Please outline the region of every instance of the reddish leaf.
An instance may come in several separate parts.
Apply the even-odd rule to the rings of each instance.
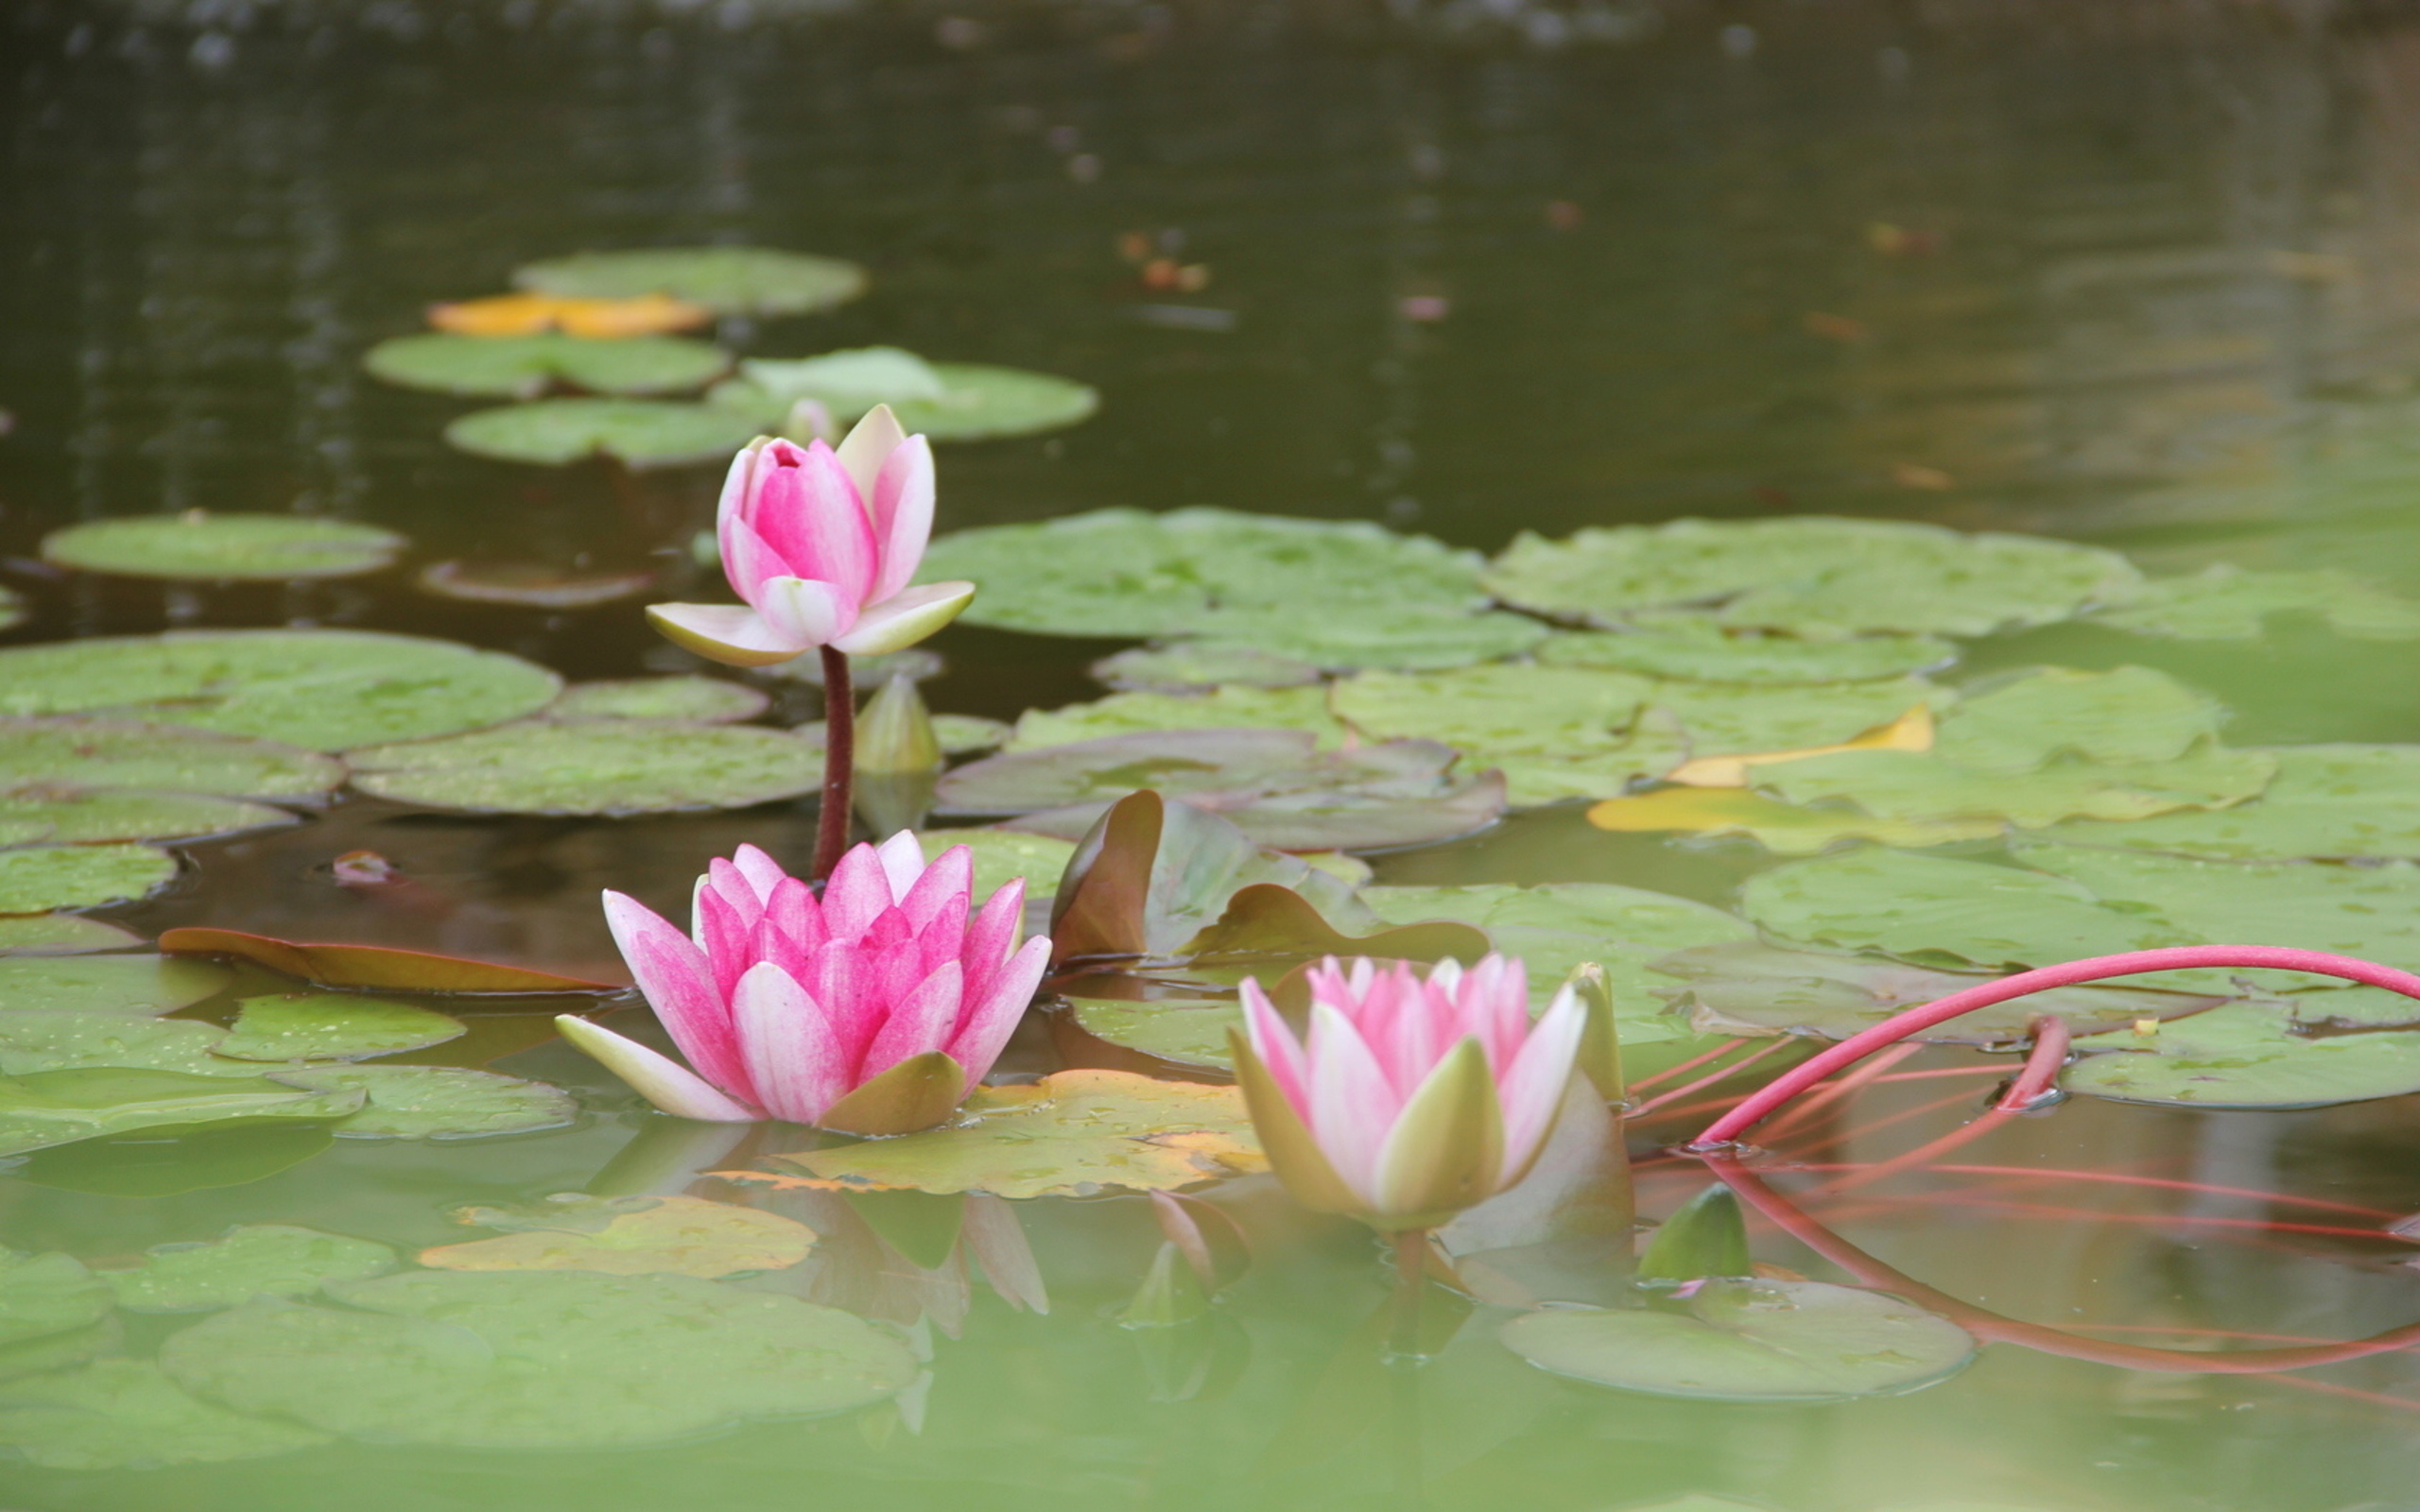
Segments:
[[[168,930],[159,938],[159,948],[168,953],[219,955],[248,960],[282,973],[331,988],[451,993],[606,993],[625,990],[620,986],[512,966],[416,951],[358,944],[305,944],[232,930],[187,927]]]

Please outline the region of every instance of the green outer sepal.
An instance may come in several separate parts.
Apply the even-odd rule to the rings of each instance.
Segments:
[[[959,1063],[943,1052],[932,1051],[908,1058],[863,1083],[830,1106],[816,1122],[818,1126],[840,1132],[868,1136],[899,1135],[934,1127],[947,1121],[960,1100],[966,1074]]]
[[[1611,986],[1603,966],[1589,960],[1575,966],[1565,985],[1582,1003],[1584,1025],[1574,1068],[1590,1082],[1608,1104],[1627,1103],[1628,1096]]]
[[[1487,1199],[1500,1190],[1504,1154],[1503,1117],[1494,1077],[1478,1040],[1466,1037],[1432,1070],[1406,1105],[1379,1155],[1379,1214],[1368,1221],[1386,1230],[1435,1228],[1453,1214]]]
[[[1294,1200],[1311,1211],[1346,1214],[1374,1223],[1369,1205],[1354,1194],[1336,1172],[1241,1030],[1228,1030],[1237,1084],[1242,1091],[1256,1134],[1272,1169]]]

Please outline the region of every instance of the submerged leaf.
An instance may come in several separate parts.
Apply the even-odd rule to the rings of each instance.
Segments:
[[[630,598],[648,592],[658,580],[654,571],[613,572],[581,571],[545,562],[472,561],[454,559],[431,563],[415,576],[414,585],[424,593],[458,601],[559,610],[588,608]]]
[[[601,455],[635,468],[698,465],[723,460],[758,432],[745,418],[708,405],[640,399],[557,398],[475,411],[446,425],[443,438],[461,451],[496,460],[559,467]]]
[[[345,994],[313,993],[243,999],[232,1032],[213,1049],[220,1057],[246,1061],[355,1059],[425,1047],[459,1038],[467,1031],[458,1020],[409,1005]]]
[[[377,571],[390,565],[406,542],[402,535],[352,522],[302,515],[220,514],[190,509],[181,513],[92,522],[54,531],[42,540],[43,559],[60,565],[110,575],[177,580],[245,580],[272,581],[349,576]]]
[[[443,738],[366,747],[350,753],[355,787],[376,796],[432,808],[476,813],[617,816],[716,808],[742,808],[813,792],[822,780],[817,749],[784,730],[657,719],[621,718],[567,721],[534,720]]]
[[[615,1211],[597,1228],[524,1228],[498,1237],[425,1249],[419,1255],[420,1263],[437,1269],[471,1271],[570,1270],[623,1275],[673,1274],[711,1280],[742,1273],[783,1269],[804,1261],[816,1239],[814,1230],[780,1214],[683,1195],[643,1198],[630,1211]]]
[[[715,246],[584,252],[522,266],[511,278],[517,287],[565,298],[625,299],[666,294],[724,315],[793,315],[823,309],[857,297],[866,288],[866,273],[857,265],[838,259],[761,248]]]
[[[63,1374],[32,1377],[0,1384],[0,1445],[15,1450],[33,1464],[55,1469],[88,1471],[223,1462],[282,1454],[325,1443],[327,1435],[288,1423],[248,1417],[200,1400],[177,1387],[151,1361],[103,1358]]]
[[[256,1297],[296,1297],[317,1293],[326,1282],[363,1280],[395,1269],[396,1254],[388,1245],[285,1224],[233,1227],[216,1241],[154,1246],[136,1267],[99,1272],[122,1307],[136,1312],[175,1313],[232,1308]]]
[[[163,950],[174,954],[226,955],[251,961],[287,975],[331,988],[441,993],[607,993],[624,990],[616,985],[513,966],[430,953],[371,945],[299,943],[231,930],[187,927],[166,931],[158,942]],[[226,975],[218,969],[178,963],[197,971],[218,972],[213,982],[223,983]]]

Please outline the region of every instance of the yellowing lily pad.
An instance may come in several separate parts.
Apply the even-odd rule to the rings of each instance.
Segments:
[[[813,792],[821,781],[820,751],[787,732],[761,728],[648,719],[596,719],[566,722],[530,721],[457,736],[364,748],[350,753],[355,787],[376,796],[432,808],[478,813],[614,816],[749,806]]]
[[[714,311],[657,293],[623,298],[566,298],[523,293],[433,305],[428,312],[430,324],[440,330],[472,336],[497,337],[530,335],[558,328],[569,335],[599,339],[636,337],[695,328],[713,320]]]
[[[296,1297],[317,1293],[328,1281],[361,1280],[384,1274],[395,1268],[396,1253],[385,1244],[286,1225],[237,1226],[211,1242],[154,1246],[137,1266],[97,1273],[114,1294],[118,1305],[130,1311],[163,1313],[200,1311],[237,1306],[256,1297]]]
[[[444,439],[463,452],[495,460],[561,467],[594,456],[610,457],[634,469],[696,465],[725,461],[758,432],[744,417],[702,404],[623,398],[556,398],[476,411],[454,421],[444,430]]]
[[[1734,834],[1749,836],[1779,855],[1813,854],[1848,839],[1871,840],[1897,848],[1921,848],[1993,836],[2002,832],[2004,821],[1991,817],[1908,820],[1879,818],[1853,809],[1794,806],[1745,789],[1675,786],[1608,799],[1588,808],[1587,820],[1598,828],[1616,833],[1675,832],[1717,836]]]
[[[1893,721],[1839,744],[1809,748],[1701,757],[1690,760],[1666,775],[1668,782],[1696,787],[1747,787],[1754,768],[1806,760],[1812,757],[1862,750],[1928,751],[1934,744],[1935,723],[1928,704],[1917,704]]]
[[[396,533],[347,521],[298,515],[216,514],[191,509],[182,513],[93,522],[53,531],[41,543],[43,558],[60,565],[117,576],[177,580],[283,580],[344,577],[377,571],[390,564],[407,541]]]
[[[419,1256],[422,1265],[447,1270],[565,1270],[631,1275],[667,1273],[711,1280],[744,1273],[784,1269],[804,1261],[815,1242],[815,1231],[797,1221],[771,1212],[683,1195],[612,1199],[617,1210],[601,1228],[527,1228],[493,1238],[425,1249]]]
[[[349,1060],[422,1048],[456,1039],[467,1032],[460,1020],[406,1004],[334,992],[244,998],[232,1031],[213,1048],[218,1056],[240,1061]]]
[[[660,395],[701,388],[728,370],[728,354],[709,343],[659,335],[603,340],[551,334],[494,337],[440,333],[393,338],[374,345],[362,361],[372,375],[400,386],[468,397],[534,399],[558,384],[579,390],[610,395]]]
[[[179,869],[174,856],[147,845],[124,844],[42,846],[0,850],[0,914],[30,914],[60,909],[93,907],[140,899],[172,879]]]
[[[793,315],[821,310],[858,297],[867,285],[866,274],[858,265],[834,258],[750,247],[696,247],[593,251],[529,264],[515,270],[511,281],[520,288],[560,297],[582,299],[629,299],[649,295],[666,295],[724,315]]]
[[[1236,1089],[1160,1081],[1121,1072],[1070,1069],[1032,1085],[981,1088],[962,1108],[959,1122],[943,1128],[836,1148],[771,1158],[782,1173],[725,1172],[736,1181],[838,1191],[919,1190],[932,1193],[984,1192],[1006,1197],[1080,1194],[1103,1189],[1170,1190],[1266,1168]]]

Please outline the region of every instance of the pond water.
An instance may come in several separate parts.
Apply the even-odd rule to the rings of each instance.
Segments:
[[[2420,564],[2420,31],[2382,8],[1496,1],[862,7],[845,1],[21,0],[3,24],[9,157],[0,186],[0,573],[28,611],[5,644],[278,626],[389,631],[469,643],[584,680],[713,671],[648,629],[647,598],[717,596],[691,539],[712,520],[717,467],[519,466],[449,449],[440,432],[476,403],[372,378],[362,354],[534,261],[594,249],[746,243],[856,260],[867,294],[814,316],[727,317],[702,335],[752,357],[881,345],[1075,377],[1102,396],[1097,417],[1049,434],[939,448],[943,533],[1135,505],[1370,522],[1484,553],[1591,526],[1838,514],[2051,536],[2124,553],[2148,573],[2345,571],[2392,590]],[[2016,1061],[1934,1044],[1770,1137],[1761,1177],[1829,1229],[1825,1252],[1752,1211],[1754,1258],[1788,1276],[1921,1294],[1986,1341],[1966,1369],[1907,1393],[1794,1403],[1651,1396],[1546,1373],[1500,1342],[1512,1294],[1599,1301],[1606,1281],[1506,1263],[1477,1307],[1432,1289],[1428,1363],[1384,1360],[1390,1271],[1368,1232],[1301,1210],[1265,1175],[1193,1186],[1249,1235],[1252,1266],[1198,1316],[1140,1327],[1163,1228],[1138,1191],[934,1204],[717,1181],[805,1138],[676,1125],[553,1036],[547,1014],[595,998],[470,999],[399,992],[472,1028],[382,1063],[488,1068],[579,1097],[548,1128],[483,1138],[331,1138],[324,1120],[42,1148],[0,1172],[0,1245],[110,1271],[241,1225],[299,1225],[414,1254],[513,1231],[556,1194],[743,1202],[816,1229],[813,1257],[665,1289],[433,1301],[419,1331],[316,1335],[288,1314],[73,1308],[0,1279],[0,1502],[22,1512],[362,1508],[1460,1507],[1799,1512],[2341,1512],[2412,1508],[2420,1366],[2396,1348],[2282,1371],[2221,1353],[2363,1339],[2420,1319],[2411,1248],[2383,1226],[2420,1208],[2420,1128],[2391,1007],[2308,1013],[2372,1080],[2229,1112],[2077,1094],[1912,1168],[1861,1174],[1964,1125]],[[750,841],[804,864],[813,800],[647,817],[473,816],[349,795],[288,827],[185,845],[172,883],[93,915],[147,939],[186,925],[403,947],[626,981],[596,901],[610,886],[670,911],[707,860]],[[1800,945],[1969,969],[2124,949],[2120,925],[2186,907],[2099,850],[1969,831],[1928,855],[1997,870],[1872,880],[1730,837],[1599,828],[1572,801],[1526,805],[1475,837],[1370,853],[1377,885],[1618,884],[1735,912]],[[2095,730],[2223,727],[2229,748],[2420,742],[2420,638],[2292,611],[2232,639],[2147,635],[2065,610],[2006,634],[1958,632],[1950,693],[2040,665],[2168,673],[2097,709]],[[43,537],[76,523],[194,510],[359,520],[411,538],[401,567],[325,581],[172,584],[46,564]],[[2152,944],[2240,933],[2412,966],[2410,784],[2363,791],[2400,839],[2226,853],[2284,864]],[[714,1305],[795,1297],[896,1327],[916,1383],[815,1417]],[[967,623],[940,634],[932,709],[998,720],[1103,697],[1087,666],[1141,637],[1034,635]],[[1629,1125],[1638,1214],[1664,1218],[1711,1179],[1678,1144],[1762,1071],[1665,1100]],[[582,609],[461,601],[414,586],[442,560],[656,577],[656,589]],[[1001,1065],[1011,1081],[1086,1064],[1220,1082],[1035,1016]],[[1642,1100],[1703,1079],[1676,1066],[1723,1040],[1671,1019],[1634,1047]],[[213,1023],[297,982],[250,966],[170,1019]],[[1705,936],[1606,936],[1644,960],[1749,931],[1696,912]],[[760,676],[778,727],[821,716],[814,686]],[[1989,890],[2012,867],[2096,922]],[[617,999],[606,1022],[646,1035],[647,1010]]]

